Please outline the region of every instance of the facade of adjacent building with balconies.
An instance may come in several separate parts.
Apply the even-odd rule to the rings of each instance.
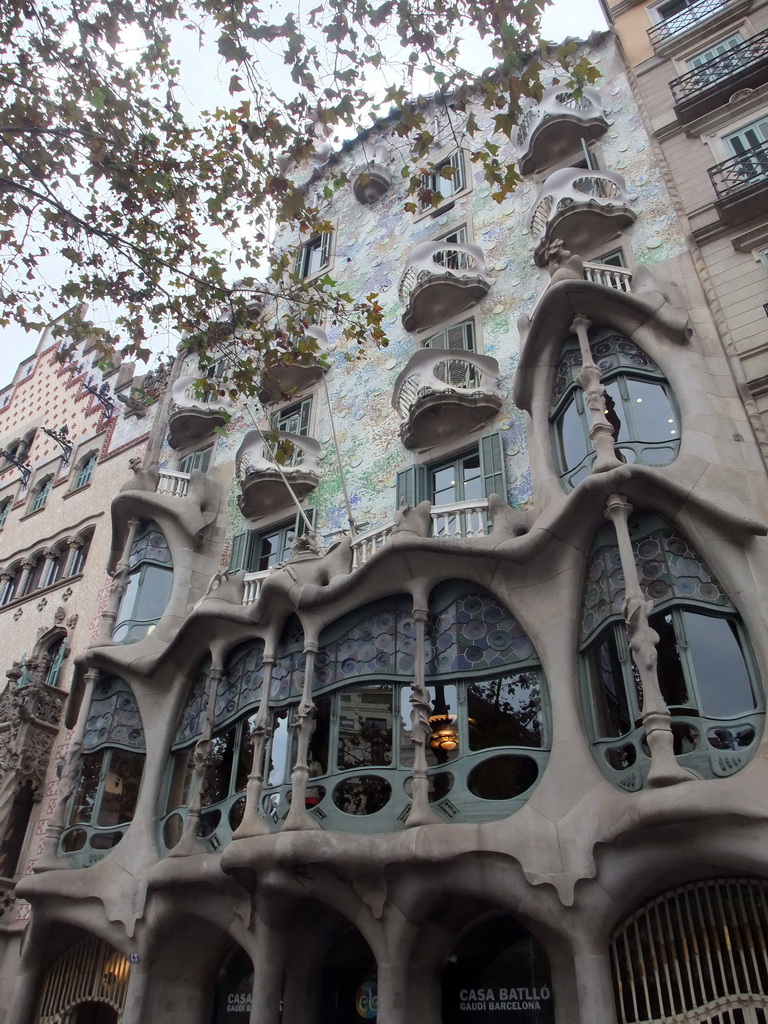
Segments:
[[[461,114],[434,112],[435,149],[421,192],[443,196],[408,212],[391,122],[331,159],[350,179],[325,205],[322,172],[306,181],[332,231],[277,243],[295,249],[294,276],[328,275],[352,295],[378,294],[390,344],[360,353],[333,322],[309,329],[316,344],[269,353],[255,401],[222,404],[223,388],[204,400],[194,360],[182,353],[143,466],[124,481],[112,503],[111,587],[70,702],[70,749],[35,874],[19,886],[32,911],[23,955],[4,959],[6,1019],[14,1024],[221,1024],[240,1020],[268,1024],[476,1024],[501,1020],[537,1024],[659,1024],[672,1020],[764,1024],[768,1010],[765,686],[768,674],[766,478],[750,411],[658,159],[612,40],[607,35],[586,47],[602,78],[579,95],[548,82],[498,159],[519,161],[524,183],[498,204],[461,140]],[[493,113],[476,110],[482,140],[493,137]]]
[[[613,23],[630,68],[630,79],[666,181],[674,197],[706,293],[763,452],[768,457],[768,205],[768,6],[760,0],[689,0],[667,3],[648,0],[603,0],[606,15]]]

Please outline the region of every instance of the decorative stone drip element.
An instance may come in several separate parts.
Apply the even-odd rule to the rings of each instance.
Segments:
[[[212,668],[210,672],[210,692],[203,731],[196,744],[193,756],[193,764],[192,783],[187,814],[182,835],[178,844],[170,851],[169,856],[174,857],[192,855],[202,851],[198,838],[201,814],[203,793],[208,770],[213,762],[211,751],[213,731],[213,723],[218,687],[223,674],[221,668]]]
[[[310,772],[308,760],[309,742],[314,731],[316,708],[311,693],[317,644],[306,647],[306,664],[302,697],[296,716],[297,745],[296,758],[291,777],[291,805],[283,826],[283,831],[318,830],[321,826],[306,810],[307,785]]]
[[[259,811],[263,786],[265,749],[272,732],[270,725],[270,695],[272,671],[275,663],[274,657],[263,659],[263,676],[261,697],[251,735],[253,742],[253,755],[252,766],[246,786],[246,803],[241,823],[232,835],[233,840],[259,835],[270,834],[269,826]]]
[[[633,509],[623,495],[611,494],[607,502],[606,517],[612,521],[616,532],[625,586],[625,598],[623,609],[633,661],[638,673],[641,687],[642,720],[651,757],[651,765],[647,779],[649,786],[662,787],[690,780],[694,777],[677,763],[674,752],[670,714],[661,692],[657,670],[659,635],[650,627],[649,616],[654,606],[652,601],[645,598],[641,589],[628,526],[628,518]]]
[[[585,402],[591,413],[590,439],[597,456],[593,468],[593,472],[606,472],[622,464],[615,451],[614,431],[606,415],[606,394],[602,382],[600,369],[594,362],[589,342],[588,332],[591,322],[582,316],[576,316],[570,328],[578,337],[582,361],[582,366],[575,378],[585,394]]]
[[[122,597],[127,587],[130,573],[130,553],[141,521],[135,517],[130,517],[128,524],[129,528],[125,540],[122,556],[115,569],[112,579],[107,607],[102,613],[100,643],[110,642],[113,634]]]
[[[70,806],[78,785],[82,763],[83,738],[88,717],[94,688],[100,677],[100,669],[90,669],[85,675],[82,699],[77,720],[62,769],[58,790],[58,798],[55,810],[45,833],[42,854],[32,870],[39,872],[68,866],[66,860],[58,857],[59,844],[70,810]]]
[[[426,668],[425,648],[426,642],[426,626],[428,611],[424,608],[418,608],[413,610],[416,627],[416,636],[414,677],[411,687],[411,714],[412,740],[414,747],[414,758],[412,778],[412,804],[406,820],[406,827],[437,823],[441,820],[429,804],[429,785],[426,755],[426,748],[432,729],[429,721],[431,710],[429,695],[425,684]]]

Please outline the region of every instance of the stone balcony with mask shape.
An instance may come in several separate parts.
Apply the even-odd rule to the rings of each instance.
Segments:
[[[516,133],[515,142],[520,173],[526,175],[564,161],[582,145],[600,137],[608,128],[598,90],[586,86],[579,97],[559,86],[551,86],[545,90],[540,102],[529,107],[524,113]]]
[[[404,446],[409,449],[423,449],[461,438],[495,416],[501,407],[503,398],[500,390],[499,367],[495,358],[468,351],[443,349],[420,349],[414,353],[395,383],[392,404],[401,417],[400,435]]]
[[[285,431],[277,431],[266,435],[258,428],[247,433],[236,455],[236,471],[240,492],[238,504],[244,518],[257,518],[285,509],[296,508],[291,493],[300,501],[309,495],[316,487],[323,474],[319,464],[325,453],[316,439]]]
[[[386,165],[387,151],[383,146],[366,147],[364,144],[361,148],[360,159],[352,169],[350,183],[355,198],[363,205],[370,205],[380,198],[390,187],[392,183],[392,174]]]
[[[473,306],[487,294],[493,282],[487,274],[482,251],[477,245],[466,242],[427,241],[417,245],[412,251],[399,286],[400,301],[405,307],[402,320],[405,329],[410,332],[422,330],[444,321]]]
[[[616,172],[577,168],[563,168],[555,172],[546,179],[527,218],[527,226],[533,238],[534,259],[539,266],[547,265],[546,251],[555,239],[560,239],[571,252],[580,253],[610,240],[635,221],[636,215],[631,207],[624,178]]]
[[[269,404],[296,395],[300,395],[309,387],[318,381],[329,368],[327,335],[321,328],[312,326],[306,329],[303,336],[289,341],[284,348],[275,347],[264,353],[261,375],[259,398],[262,403]]]
[[[193,375],[178,377],[171,390],[168,415],[169,441],[171,447],[177,450],[186,448],[200,443],[213,435],[216,430],[227,423],[233,407],[232,402],[225,396],[216,393],[202,398],[196,391],[195,384],[199,378]]]

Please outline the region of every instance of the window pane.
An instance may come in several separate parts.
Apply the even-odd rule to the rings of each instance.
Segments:
[[[234,792],[240,792],[245,790],[248,778],[250,774],[253,762],[253,732],[256,722],[256,714],[249,717],[241,723],[241,729]]]
[[[686,610],[683,617],[699,698],[699,711],[710,717],[730,716],[753,710],[756,705],[746,666],[733,623],[727,619],[697,614]]]
[[[456,470],[455,465],[451,464],[450,466],[438,468],[434,470],[432,475],[433,485],[433,504],[438,505],[451,504],[457,500],[456,496],[457,492],[455,480]]]
[[[470,684],[467,689],[467,710],[469,725],[470,749],[477,750],[502,746],[541,746],[542,738],[541,703],[538,673],[533,669],[525,672],[491,681]]]
[[[474,500],[484,498],[480,466],[479,452],[466,457],[461,460],[462,472],[462,489],[461,500]]]
[[[171,776],[166,805],[166,813],[177,807],[185,806],[188,802],[190,786],[194,764],[193,760],[194,746],[189,746],[184,749],[176,752],[172,756]]]
[[[114,749],[109,752],[109,762],[104,784],[103,794],[99,810],[97,823],[101,826],[111,826],[128,823],[132,820],[137,801],[144,760],[143,754]]]
[[[287,755],[289,743],[288,718],[288,709],[282,709],[274,713],[273,720],[273,733],[270,748],[269,763],[266,775],[268,787],[281,785],[285,782],[289,768],[287,764]]]
[[[626,411],[618,382],[614,381],[605,386],[605,411],[606,417],[613,430],[614,439],[620,442],[632,439],[628,428]]]
[[[309,276],[319,271],[323,267],[322,256],[322,239],[318,238],[307,245],[305,250],[304,271],[304,276]]]
[[[444,764],[459,756],[459,741],[457,688],[454,684],[440,685],[427,687],[430,701],[430,723],[432,730],[426,746],[426,757],[428,766],[432,767]],[[400,764],[407,767],[413,767],[415,746],[413,740],[411,717],[411,689],[408,685],[400,687]]]
[[[259,558],[258,563],[258,570],[263,571],[269,568],[286,557],[286,543],[288,529],[284,528],[275,531],[262,537],[261,541]]]
[[[98,790],[101,768],[104,756],[104,751],[94,754],[87,754],[83,756],[81,769],[70,818],[70,824],[90,822]]]
[[[659,635],[660,639],[657,647],[658,657],[658,678],[663,697],[669,707],[682,707],[691,704],[688,688],[680,656],[677,637],[675,631],[672,612],[651,614],[649,621],[651,626]]]
[[[202,790],[202,804],[206,806],[217,803],[229,795],[234,755],[234,748],[236,728],[232,727],[225,732],[214,736],[211,741],[210,756],[210,763],[207,769]]]
[[[558,419],[556,427],[559,450],[564,470],[573,469],[587,454],[588,450],[581,418],[574,398],[573,398]]]
[[[632,727],[632,717],[628,703],[622,668],[613,626],[608,633],[589,653],[588,661],[596,728],[599,736],[612,737],[626,734]]]
[[[309,748],[309,759],[310,777],[327,774],[328,768],[328,755],[330,739],[331,697],[320,697],[315,700],[316,708],[315,729],[310,739]]]
[[[642,381],[628,379],[626,380],[637,431],[636,440],[647,442],[667,441],[678,436],[678,425],[670,403],[662,386]]]
[[[155,620],[161,617],[165,609],[170,594],[173,576],[171,570],[156,565],[145,565],[140,575],[141,579],[134,612],[132,617],[141,620]]]
[[[393,724],[393,687],[387,683],[349,689],[339,695],[339,718],[338,767],[344,769],[375,765],[390,765],[392,760]]]

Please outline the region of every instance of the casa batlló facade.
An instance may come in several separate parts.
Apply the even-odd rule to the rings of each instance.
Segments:
[[[345,170],[351,182],[327,201],[331,232],[298,240],[296,275],[328,274],[351,294],[379,293],[391,344],[355,359],[333,324],[309,328],[321,349],[313,360],[276,359],[261,380],[261,402],[233,405],[198,398],[195,365],[180,355],[141,469],[126,477],[111,504],[110,592],[94,640],[79,663],[67,709],[68,745],[55,806],[34,871],[15,888],[31,909],[22,951],[6,952],[7,1020],[19,1024],[220,1024],[242,1020],[264,1024],[439,1024],[601,1024],[679,1021],[764,1024],[768,1016],[765,698],[766,475],[759,440],[759,410],[744,399],[660,161],[611,35],[586,45],[603,77],[577,97],[552,82],[499,155],[519,163],[525,183],[500,205],[460,147],[445,113],[434,112],[436,208],[405,212],[396,140],[387,126],[306,171],[307,187],[321,195],[326,175]],[[493,133],[490,113],[475,112],[483,132]]]

